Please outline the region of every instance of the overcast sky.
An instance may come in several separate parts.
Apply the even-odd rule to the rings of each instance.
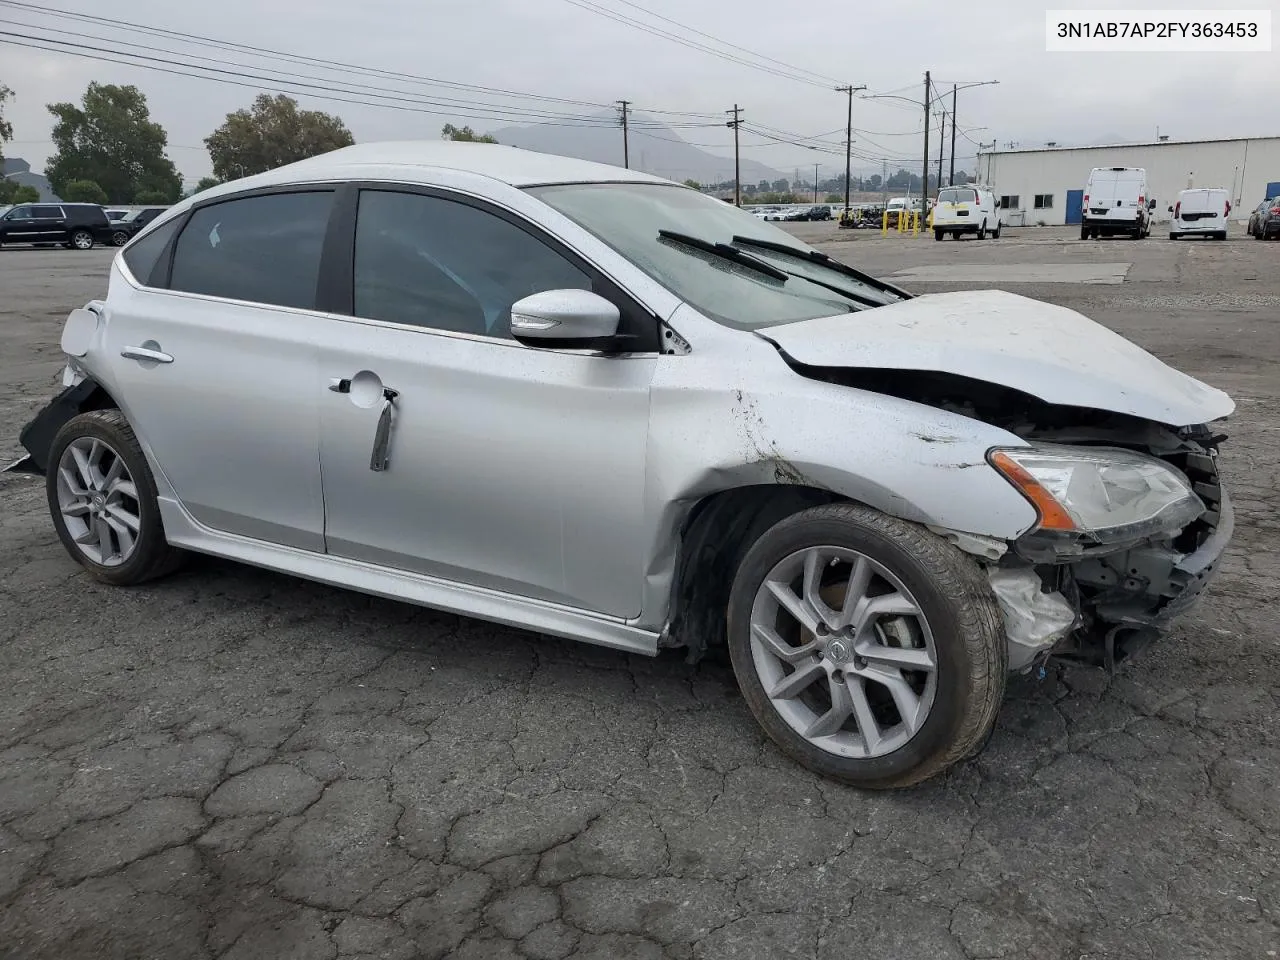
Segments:
[[[762,0],[634,0],[641,7],[783,64],[763,64],[780,72],[813,71],[809,83],[740,65],[653,35],[575,5],[582,1],[712,47],[714,42],[615,0],[224,0],[213,3],[176,3],[171,0],[28,0],[45,13],[7,6],[0,0],[0,31],[44,34],[110,52],[123,40],[218,57],[222,69],[249,71],[284,64],[182,45],[180,41],[50,17],[48,10],[70,11],[378,69],[600,105],[624,98],[682,125],[680,137],[732,157],[732,135],[717,117],[736,102],[745,108],[744,119],[777,130],[841,142],[847,102],[826,79],[920,100],[926,68],[941,82],[1001,81],[959,93],[960,127],[972,141],[1088,143],[1108,136],[1137,141],[1161,133],[1180,139],[1277,134],[1275,104],[1268,98],[1280,76],[1280,54],[1049,54],[1044,51],[1044,5],[1015,0],[861,2],[812,0],[800,6]],[[38,171],[51,150],[49,102],[78,99],[89,81],[137,84],[148,97],[153,117],[168,129],[171,158],[190,184],[211,169],[201,141],[229,112],[247,104],[259,90],[0,44],[0,81],[16,92],[6,111],[15,131],[5,154],[27,158]],[[360,140],[436,136],[449,120],[487,130],[518,123],[532,111],[560,122],[600,113],[600,108],[431,87],[299,65],[295,72],[329,77],[332,84],[366,84],[345,97],[368,98],[367,86],[405,91],[418,98],[444,97],[501,104],[506,116],[490,119],[461,107],[430,114],[343,103],[291,90],[305,107],[337,112]],[[855,150],[879,158],[915,158],[920,151],[921,110],[900,100],[854,102]],[[814,152],[745,135],[743,154],[780,169],[813,163]],[[1152,4],[1057,1],[1054,8],[1125,8]],[[968,167],[977,148],[962,138],[958,166]],[[1241,6],[1270,9],[1280,25],[1280,3],[1254,1]],[[92,35],[92,39],[31,29],[32,25]],[[288,88],[249,79],[250,86],[274,92]],[[869,173],[881,164],[855,161]]]

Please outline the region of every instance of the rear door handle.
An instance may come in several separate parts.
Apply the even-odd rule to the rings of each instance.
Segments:
[[[127,346],[121,349],[121,356],[125,358],[160,363],[173,363],[174,357],[155,348],[143,346]]]

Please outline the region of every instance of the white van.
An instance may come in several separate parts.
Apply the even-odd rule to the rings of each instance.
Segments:
[[[1170,227],[1170,240],[1176,240],[1183,236],[1208,236],[1218,240],[1226,240],[1228,235],[1228,218],[1231,208],[1228,189],[1222,188],[1196,188],[1182,191],[1178,196],[1176,204],[1168,209],[1172,216]]]
[[[1092,169],[1084,191],[1081,230],[1081,239],[1097,238],[1102,235],[1124,234],[1140,240],[1150,234],[1151,213],[1157,203],[1148,193],[1146,170],[1142,168],[1111,167]]]
[[[896,227],[900,215],[904,214],[908,215],[921,210],[921,202],[920,198],[900,197],[889,198],[885,211],[887,218],[887,222],[890,227]]]
[[[981,240],[989,233],[994,239],[999,239],[1002,224],[997,199],[989,188],[975,185],[944,187],[939,193],[933,212],[933,227],[935,240],[941,240],[949,233],[958,239],[962,234],[971,233]]]

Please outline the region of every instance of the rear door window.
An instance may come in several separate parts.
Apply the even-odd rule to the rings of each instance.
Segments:
[[[51,206],[42,205],[33,207],[33,216],[38,219],[59,219],[63,216],[62,209],[58,206]]]
[[[332,205],[333,191],[319,190],[261,195],[229,200],[195,210],[176,243],[169,287],[173,290],[279,306],[314,310],[322,250]]]

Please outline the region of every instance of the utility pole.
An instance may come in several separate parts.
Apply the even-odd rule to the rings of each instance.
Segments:
[[[818,183],[818,176],[819,164],[815,162],[814,167],[815,172],[814,179],[814,204],[818,204],[818,196],[819,192]]]
[[[955,161],[956,157],[955,153],[956,135],[957,124],[956,119],[957,99],[957,86],[953,84],[953,107],[951,117],[952,121],[951,140],[950,170],[948,181],[948,185],[954,185],[955,169]]]
[[[920,214],[922,221],[927,212],[926,205],[929,192],[928,188],[929,146],[931,87],[931,78],[930,71],[925,72],[923,106],[924,112],[924,130],[921,210]]]
[[[852,129],[852,106],[853,94],[857,91],[862,91],[866,89],[865,85],[855,87],[851,85],[836,88],[837,92],[845,92],[848,96],[847,131],[846,142],[845,198],[845,211],[849,211],[850,201],[851,157]]]
[[[742,108],[735,103],[734,109],[725,112],[733,115],[734,119],[725,124],[733,129],[734,133],[735,168],[735,206],[741,207],[740,159],[739,144],[739,127],[741,123],[741,116]]]
[[[621,117],[621,124],[623,133],[624,145],[624,167],[629,168],[628,116],[629,112],[630,101],[626,100],[620,100],[616,102],[620,105]]]
[[[936,186],[940,195],[941,185],[941,179],[945,140],[944,136],[946,125],[946,113],[944,109],[942,114],[939,137],[939,148],[937,182]],[[953,117],[952,128],[954,132],[954,117]]]

